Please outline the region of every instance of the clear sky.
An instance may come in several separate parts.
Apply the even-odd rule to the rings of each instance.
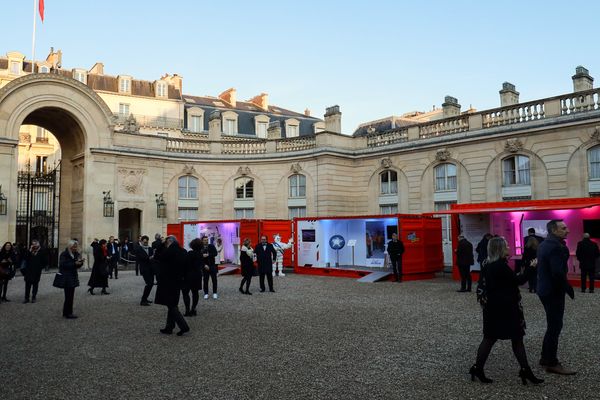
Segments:
[[[63,50],[63,68],[90,68],[97,60],[105,63],[105,74],[127,74],[139,79],[154,80],[167,72],[183,75],[184,94],[215,96],[230,87],[235,87],[242,101],[262,92],[270,93],[270,103],[301,112],[308,107],[315,116],[322,117],[326,106],[341,105],[343,133],[351,133],[359,123],[415,110],[426,111],[441,104],[445,95],[457,97],[464,111],[471,105],[480,110],[499,106],[498,91],[505,80],[515,84],[523,102],[573,91],[571,78],[578,64],[587,67],[596,81],[600,80],[600,2],[528,1],[361,1],[343,0],[302,1],[104,0],[100,1],[45,0],[45,22],[37,24],[36,58],[44,58],[51,46]],[[31,57],[33,0],[6,1],[0,16],[0,55],[15,49]]]

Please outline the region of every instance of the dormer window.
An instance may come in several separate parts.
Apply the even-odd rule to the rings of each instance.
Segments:
[[[48,73],[50,72],[50,68],[47,66],[40,66],[39,69],[39,73]]]
[[[119,92],[122,93],[130,93],[131,91],[131,78],[127,77],[119,77]]]
[[[300,122],[296,119],[289,119],[285,121],[285,136],[288,138],[294,137],[298,137],[299,135],[299,126]]]
[[[85,71],[81,70],[74,70],[73,73],[73,78],[78,81],[84,84],[86,84],[87,80],[87,75]]]
[[[157,82],[156,87],[156,97],[167,97],[167,84],[164,82]]]
[[[21,71],[21,63],[16,61],[11,61],[10,64],[10,74],[15,75],[19,75]]]

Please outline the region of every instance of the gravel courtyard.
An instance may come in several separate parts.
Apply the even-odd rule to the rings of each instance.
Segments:
[[[344,278],[316,277],[288,274],[283,278],[275,278],[276,293],[259,293],[256,278],[251,286],[252,296],[241,295],[237,290],[240,276],[220,276],[219,300],[200,300],[199,316],[188,318],[192,331],[183,337],[166,336],[159,333],[165,322],[166,308],[162,306],[139,307],[143,279],[126,270],[118,280],[110,280],[110,296],[90,296],[83,285],[76,290],[74,311],[80,319],[68,320],[61,318],[63,293],[50,285],[54,274],[43,274],[37,304],[22,304],[24,283],[21,276],[10,282],[8,297],[13,302],[0,304],[0,370],[3,378],[0,387],[0,399],[166,399],[170,398],[229,399],[600,399],[600,341],[599,294],[582,294],[577,291],[575,301],[567,300],[567,309],[559,356],[566,365],[580,371],[573,377],[548,375],[537,366],[545,324],[543,310],[537,297],[523,290],[524,305],[528,327],[525,343],[534,372],[547,380],[545,384],[523,386],[517,378],[518,366],[507,341],[497,343],[486,367],[487,375],[496,381],[490,385],[471,383],[468,373],[481,337],[481,313],[474,294],[455,293],[458,284],[445,277],[424,281],[367,284]],[[82,284],[88,283],[89,271],[79,274]]]

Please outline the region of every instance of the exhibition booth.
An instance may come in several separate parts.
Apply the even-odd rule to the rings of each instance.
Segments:
[[[458,241],[457,237],[460,231],[473,245],[475,261],[477,258],[476,247],[486,233],[502,236],[507,239],[510,253],[510,265],[514,268],[520,261],[529,227],[535,229],[536,235],[547,237],[546,225],[549,220],[556,219],[563,219],[570,231],[566,240],[571,256],[568,263],[568,269],[569,279],[578,282],[579,276],[579,269],[575,254],[577,244],[582,238],[584,233],[589,233],[593,241],[600,242],[600,198],[571,198],[573,199],[535,200],[470,204],[453,204],[450,210],[443,212],[452,215],[452,228],[454,259],[453,278],[461,279],[456,264],[456,249]],[[471,271],[479,271],[480,265],[475,263]]]
[[[391,267],[386,250],[386,246],[393,233],[398,233],[405,246],[405,252],[403,258],[403,279],[420,279],[433,278],[435,273],[443,269],[443,262],[441,228],[441,219],[432,217],[416,215],[380,215],[374,216],[333,217],[317,218],[294,218],[295,273],[328,275],[359,278],[375,271],[390,271]]]

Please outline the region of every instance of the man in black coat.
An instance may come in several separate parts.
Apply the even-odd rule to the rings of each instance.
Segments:
[[[456,292],[471,292],[472,283],[471,270],[470,272],[471,267],[474,263],[473,246],[463,235],[458,235],[458,242],[456,251],[457,261],[458,266],[461,278],[461,288]]]
[[[134,247],[134,252],[136,259],[136,263],[139,263],[140,271],[145,283],[144,289],[140,304],[142,306],[149,306],[151,302],[147,299],[151,291],[154,284],[155,274],[153,263],[154,249],[149,246],[149,237],[144,235],[140,238],[139,244]]]
[[[168,310],[167,319],[165,328],[159,331],[164,334],[172,334],[174,328],[176,323],[180,330],[176,335],[181,336],[190,330],[190,329],[185,319],[178,309],[178,304],[181,290],[183,286],[185,274],[186,250],[180,247],[179,244],[174,236],[168,236],[165,241],[165,248],[160,258],[158,276],[158,283],[155,298],[155,303],[167,306]]]
[[[397,233],[393,233],[392,238],[388,243],[387,247],[387,251],[389,256],[396,282],[402,282],[402,256],[405,250],[404,246],[402,241],[398,239]]]
[[[546,239],[538,246],[537,259],[538,280],[537,293],[544,307],[547,323],[547,327],[543,342],[541,355],[540,364],[545,367],[547,372],[565,375],[573,375],[575,371],[568,370],[562,366],[557,357],[558,341],[562,329],[565,306],[565,293],[574,300],[574,292],[567,279],[569,250],[565,242],[569,230],[563,220],[550,220],[547,225],[548,234]]]
[[[587,276],[589,276],[590,288],[588,293],[593,293],[594,291],[595,267],[597,258],[600,256],[600,252],[596,243],[591,241],[589,233],[584,233],[583,240],[577,243],[576,256],[579,262],[581,277],[581,289],[584,294],[586,290],[586,282]]]
[[[25,298],[24,303],[29,303],[30,301],[35,304],[38,290],[38,285],[41,278],[41,273],[43,269],[47,267],[49,261],[47,251],[42,248],[38,240],[35,239],[31,241],[30,248],[24,256],[24,262],[22,265],[24,268],[23,272],[25,281]]]
[[[544,238],[538,235],[536,235],[536,232],[534,228],[529,228],[528,231],[528,236],[524,238],[524,242],[523,240],[524,246],[525,246],[530,238],[535,238],[538,242],[538,244],[545,240],[544,239]]]
[[[205,300],[209,298],[208,291],[208,282],[210,278],[212,282],[213,298],[218,299],[217,288],[217,280],[218,268],[216,264],[215,259],[218,253],[215,246],[209,243],[209,240],[207,236],[202,236],[202,245],[200,251],[202,255],[203,264],[203,286],[204,298]]]
[[[260,292],[265,292],[265,287],[264,280],[266,275],[270,293],[271,292],[275,292],[273,288],[273,279],[272,274],[273,268],[273,264],[276,260],[277,254],[272,244],[267,242],[267,236],[261,236],[261,241],[255,248],[255,253],[257,261],[259,273]]]
[[[110,236],[107,246],[108,252],[108,260],[109,278],[112,279],[113,277],[113,270],[114,272],[114,278],[118,280],[118,264],[120,253],[118,242],[115,240],[114,236]]]

